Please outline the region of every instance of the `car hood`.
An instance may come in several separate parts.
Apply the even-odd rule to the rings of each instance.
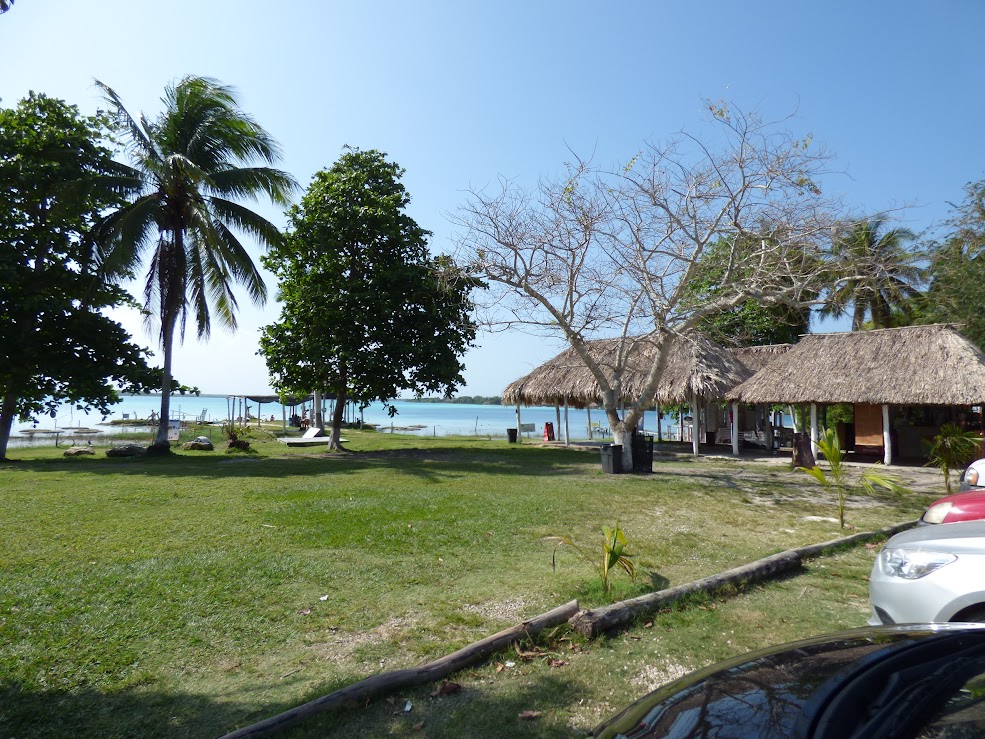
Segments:
[[[895,535],[885,544],[886,548],[904,547],[959,553],[970,551],[985,553],[985,521],[966,521],[919,527]]]
[[[652,692],[594,730],[593,736],[602,739],[658,737],[736,739],[747,737],[775,738],[802,737],[825,738],[861,736],[871,739],[884,735],[874,727],[895,727],[889,736],[909,736],[899,726],[921,725],[961,690],[970,677],[985,673],[985,625],[936,624],[932,625],[865,628],[805,640],[747,654],[693,673]],[[964,672],[955,666],[969,654]],[[915,685],[919,692],[908,695]]]

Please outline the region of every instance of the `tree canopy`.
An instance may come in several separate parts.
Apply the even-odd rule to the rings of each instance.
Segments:
[[[930,284],[924,304],[922,320],[929,322],[954,322],[963,324],[962,333],[985,350],[985,236],[985,179],[965,185],[965,199],[953,208],[946,235],[931,247]]]
[[[187,321],[193,320],[199,337],[208,337],[213,317],[223,326],[235,330],[238,304],[232,286],[239,283],[256,305],[266,302],[266,286],[237,230],[265,245],[279,244],[282,236],[276,225],[236,201],[266,195],[274,204],[287,205],[296,183],[288,174],[269,166],[255,166],[256,161],[269,165],[279,158],[278,146],[267,132],[239,108],[233,90],[210,78],[189,76],[166,88],[161,113],[152,120],[131,117],[115,91],[98,81],[115,113],[115,121],[127,143],[132,165],[117,182],[130,193],[131,201],[103,220],[100,226],[103,263],[119,270],[136,271],[149,247],[150,257],[144,287],[144,304],[149,316],[157,316],[163,353],[163,379],[161,412],[155,447],[166,451],[173,347],[176,330],[182,339]]]
[[[736,305],[705,316],[697,324],[697,328],[707,337],[718,344],[728,347],[744,347],[776,344],[795,343],[802,334],[807,333],[810,321],[810,306],[804,303],[792,305],[783,303],[765,304],[750,298]],[[732,251],[732,244],[724,241],[711,245],[684,291],[684,301],[696,305],[705,304],[732,288],[723,282],[728,265],[727,260]]]
[[[924,272],[918,264],[923,255],[906,247],[917,238],[913,232],[905,228],[884,229],[887,220],[882,217],[842,226],[838,231],[833,246],[832,281],[834,285],[822,310],[822,315],[840,315],[852,308],[852,330],[862,330],[867,314],[874,328],[892,328],[894,313],[902,310],[921,293],[919,288],[924,279]]]
[[[460,271],[448,257],[434,257],[428,251],[428,233],[406,213],[410,198],[401,180],[404,170],[377,150],[347,149],[333,166],[316,174],[301,201],[289,211],[289,230],[285,243],[274,246],[262,261],[279,279],[280,320],[264,328],[259,347],[278,390],[291,393],[330,392],[336,394],[336,411],[332,421],[332,445],[337,448],[344,401],[387,401],[406,391],[452,394],[462,381],[460,356],[473,344],[475,333],[470,292],[478,283]]]
[[[767,121],[727,104],[708,103],[708,129],[700,135],[686,131],[663,143],[649,144],[623,165],[609,170],[578,160],[559,177],[543,180],[530,192],[506,180],[493,190],[473,191],[459,212],[461,261],[491,284],[488,304],[497,323],[562,337],[570,344],[596,380],[614,439],[624,447],[624,464],[631,463],[630,434],[651,402],[662,377],[672,339],[686,338],[705,319],[753,300],[762,305],[806,305],[815,302],[830,251],[830,233],[841,212],[840,202],[824,194],[820,183],[831,158],[808,136],[797,136],[785,129],[783,121]],[[719,289],[702,301],[686,300],[706,255],[717,245],[723,245]],[[657,348],[636,397],[625,397],[622,390],[634,343],[641,338]],[[616,348],[602,364],[591,356],[587,343],[596,338],[617,338]]]
[[[104,130],[102,118],[81,116],[76,107],[34,92],[11,109],[0,109],[0,350],[0,459],[5,456],[13,419],[52,412],[64,401],[105,412],[120,398],[116,389],[145,390],[161,383],[160,373],[147,368],[147,351],[131,342],[126,330],[99,311],[128,303],[130,297],[102,270],[89,235],[102,210],[119,202],[116,192],[103,184],[118,171],[108,149],[100,144]]]

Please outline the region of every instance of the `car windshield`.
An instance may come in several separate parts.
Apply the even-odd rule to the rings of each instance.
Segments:
[[[695,674],[695,682],[677,682],[651,694],[608,723],[596,736],[635,739],[646,737],[738,739],[753,736],[761,738],[807,736],[825,739],[911,737],[950,739],[985,736],[985,630],[906,634],[900,633],[834,640],[760,656],[713,671]]]
[[[948,701],[932,720],[917,736],[921,739],[961,739],[985,736],[985,671],[967,680],[960,690],[953,694]]]

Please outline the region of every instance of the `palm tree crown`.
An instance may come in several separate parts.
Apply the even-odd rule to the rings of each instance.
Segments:
[[[884,217],[868,221],[857,223],[836,238],[833,249],[835,261],[834,271],[837,282],[821,312],[822,315],[839,315],[848,312],[848,306],[852,305],[852,330],[861,330],[868,314],[875,328],[891,327],[893,309],[901,307],[910,299],[920,294],[917,287],[923,280],[923,271],[916,263],[920,256],[904,246],[916,238],[910,229],[898,228],[879,234],[885,224]]]
[[[234,230],[250,235],[263,245],[278,244],[282,236],[275,225],[235,200],[267,195],[274,204],[287,205],[296,184],[289,174],[268,166],[252,166],[257,160],[272,165],[279,157],[278,147],[266,131],[239,109],[232,89],[210,78],[186,77],[165,90],[163,111],[153,120],[132,118],[115,91],[99,81],[126,142],[131,165],[117,183],[131,194],[131,202],[106,218],[100,226],[103,267],[115,273],[134,274],[148,248],[152,248],[144,288],[145,309],[159,320],[165,370],[161,419],[156,443],[166,445],[172,343],[176,327],[182,336],[190,313],[200,337],[208,337],[213,316],[230,329],[236,327],[237,302],[232,291],[233,282],[242,285],[254,304],[266,302],[264,280]]]

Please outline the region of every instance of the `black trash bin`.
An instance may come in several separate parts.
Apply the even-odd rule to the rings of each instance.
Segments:
[[[634,433],[633,438],[633,472],[638,474],[641,473],[652,473],[653,469],[654,443],[654,437],[650,434]]]
[[[507,431],[508,443],[516,443],[518,436],[518,430],[515,428],[508,428]]]
[[[602,469],[604,473],[613,474],[619,474],[623,473],[622,453],[623,445],[609,444],[604,444],[601,449]]]

